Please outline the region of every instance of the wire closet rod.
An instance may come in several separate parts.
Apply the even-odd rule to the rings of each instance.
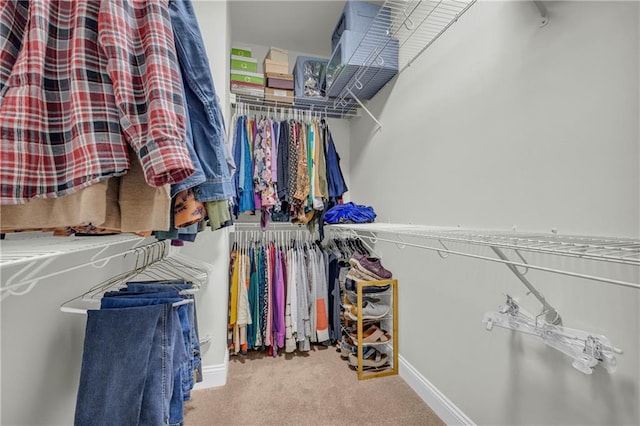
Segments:
[[[447,248],[431,247],[429,246],[371,236],[366,235],[362,235],[352,229],[352,231],[355,235],[361,238],[366,238],[373,242],[378,241],[386,242],[404,246],[408,246],[433,251],[440,253],[445,253],[463,256],[477,259],[490,261],[504,264],[508,264],[519,267],[533,269],[560,274],[568,276],[598,281],[620,286],[628,287],[636,289],[640,289],[640,284],[636,283],[579,273],[525,263],[498,259],[486,256],[452,250]]]
[[[118,244],[131,243],[135,243],[134,248],[140,245],[146,238],[126,234],[122,234],[115,236],[96,237],[96,240],[90,240],[94,237],[75,237],[29,236],[24,234],[20,234],[20,238],[3,240],[0,246],[0,266],[5,267],[13,267],[21,264],[50,259],[65,255],[96,249],[101,249],[95,257],[96,257],[110,247]],[[26,243],[30,244],[27,246],[23,245]]]
[[[548,235],[524,233],[510,233],[502,231],[487,231],[455,229],[448,227],[440,227],[413,225],[387,224],[371,224],[371,226],[359,225],[335,225],[356,231],[365,231],[371,233],[385,233],[392,234],[402,241],[402,237],[425,239],[453,242],[476,245],[504,248],[546,254],[572,257],[576,258],[625,264],[632,266],[640,266],[640,240],[625,238],[578,236],[574,235]]]
[[[306,224],[298,224],[287,222],[271,222],[266,229],[261,229],[266,232],[271,230],[275,231],[286,230],[290,230],[294,231],[301,230],[306,230]],[[236,231],[251,230],[255,230],[261,228],[261,224],[257,222],[235,222],[234,225]]]

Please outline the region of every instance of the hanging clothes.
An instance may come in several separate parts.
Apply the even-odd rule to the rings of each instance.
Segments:
[[[336,150],[330,130],[325,124],[325,132],[327,144],[326,149],[327,180],[328,184],[328,197],[333,204],[340,204],[343,194],[348,191],[340,166],[340,158]]]
[[[252,145],[249,136],[252,132],[251,128],[252,126],[251,121],[245,117],[241,119],[239,130],[240,132],[241,150],[241,157],[239,171],[239,185],[238,189],[239,199],[239,211],[242,213],[253,214],[255,208],[253,178],[253,162]]]
[[[119,233],[123,231],[147,236],[154,230],[156,238],[193,241],[201,226],[184,229],[189,222],[202,223],[209,213],[202,204],[198,212],[181,225],[181,203],[184,195],[198,202],[223,202],[212,211],[218,216],[212,228],[228,226],[231,218],[226,202],[236,194],[231,172],[235,165],[226,137],[225,127],[202,37],[191,0],[146,4],[52,2],[35,0],[30,2],[12,2],[0,13],[0,44],[6,47],[4,60],[0,65],[0,131],[3,135],[0,163],[6,166],[0,179],[0,233],[21,230],[55,230],[54,235]],[[74,52],[77,47],[83,52],[79,57]]]
[[[262,228],[266,229],[270,221],[288,221],[305,224],[312,228],[322,223],[323,213],[331,202],[339,203],[346,189],[340,168],[339,160],[326,122],[313,119],[280,121],[263,117],[255,119],[243,114],[235,120],[233,155],[236,162],[240,164],[233,179],[236,189],[235,205],[233,211],[236,217],[243,213],[253,215],[256,210],[260,211]]]
[[[236,230],[236,238],[231,255],[230,309],[237,311],[229,314],[230,337],[233,341],[229,346],[231,354],[243,353],[241,326],[247,325],[247,349],[264,350],[275,357],[282,348],[289,353],[296,350],[309,351],[312,343],[328,344],[332,341],[329,308],[328,256],[318,244],[307,241],[283,238],[276,241],[269,239],[268,233],[263,233],[260,241],[252,240],[256,235],[248,238]],[[243,271],[251,272],[248,285],[243,288]],[[245,258],[251,269],[243,264]],[[247,257],[240,253],[248,253]],[[236,275],[238,286],[236,290]]]
[[[286,297],[285,320],[285,351],[288,353],[295,351],[296,347],[297,323],[297,303],[298,299],[297,292],[297,280],[293,278],[297,276],[294,248],[289,248],[286,253],[287,265]]]
[[[275,276],[274,309],[274,331],[275,345],[279,348],[284,348],[285,344],[286,329],[285,320],[285,287],[286,277],[285,273],[286,269],[286,265],[284,253],[282,250],[275,250],[275,259],[276,265],[275,270]]]
[[[130,167],[128,144],[133,147],[140,161],[147,184],[156,187],[184,180],[195,171],[184,142],[185,122],[178,63],[167,3],[77,2],[53,2],[36,0],[28,2],[8,2],[0,17],[3,29],[0,44],[11,49],[0,63],[0,85],[2,96],[0,107],[0,132],[3,136],[0,163],[6,166],[1,177],[0,204],[21,204],[37,197],[57,197],[67,195],[111,177],[123,175]],[[81,46],[82,56],[71,54],[76,46]],[[71,80],[77,84],[61,84]],[[31,82],[28,86],[15,82]],[[28,118],[23,111],[30,111]]]
[[[249,302],[251,309],[251,314],[253,321],[249,326],[247,331],[248,335],[248,349],[257,348],[261,345],[260,328],[261,316],[259,306],[260,295],[259,290],[257,267],[257,250],[252,247],[249,254],[250,264],[250,279]]]
[[[202,377],[198,372],[201,365],[197,318],[192,294],[183,294],[183,290],[193,289],[192,283],[180,280],[131,281],[118,290],[104,293],[98,310],[87,310],[87,321],[74,423],[78,425],[109,425],[115,421],[119,424],[181,424],[183,420],[183,403],[190,399],[190,393],[195,383],[194,377]]]
[[[252,324],[252,319],[248,296],[249,287],[250,283],[249,279],[250,265],[249,257],[246,253],[242,253],[241,260],[239,282],[239,296],[237,320],[237,325],[240,331],[240,351],[246,355],[248,346],[247,341],[247,328],[249,324]]]

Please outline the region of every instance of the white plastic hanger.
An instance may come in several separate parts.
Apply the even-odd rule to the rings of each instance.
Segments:
[[[520,307],[515,299],[508,295],[505,305],[500,306],[499,310],[485,313],[483,321],[486,325],[486,329],[491,331],[494,325],[537,336],[547,344],[574,359],[572,366],[585,374],[591,374],[594,368],[600,363],[610,374],[615,371],[617,362],[614,354],[623,354],[622,350],[613,346],[607,337],[601,335],[552,324],[544,320],[544,312],[535,317]]]

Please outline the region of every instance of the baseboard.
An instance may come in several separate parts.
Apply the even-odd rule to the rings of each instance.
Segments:
[[[416,369],[405,359],[399,354],[399,374],[403,379],[447,425],[458,425],[475,426],[475,423],[468,417],[451,401],[432,384]]]
[[[196,384],[194,388],[196,390],[223,386],[226,384],[229,359],[228,351],[226,351],[224,363],[215,365],[206,365],[202,367],[203,381]]]

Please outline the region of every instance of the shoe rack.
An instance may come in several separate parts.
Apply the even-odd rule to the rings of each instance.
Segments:
[[[362,380],[394,375],[398,375],[398,281],[394,279],[389,280],[367,281],[357,281],[357,343],[357,354],[358,364],[357,369],[358,379]],[[389,305],[390,309],[389,314],[380,320],[380,327],[388,332],[390,328],[392,337],[391,343],[379,345],[375,345],[375,348],[387,355],[389,365],[380,371],[376,370],[365,370],[363,363],[363,355],[365,348],[371,344],[363,343],[364,329],[364,322],[362,309],[363,305],[363,288],[375,286],[380,287],[390,285],[390,289],[382,293],[372,293],[377,297],[391,298]]]

